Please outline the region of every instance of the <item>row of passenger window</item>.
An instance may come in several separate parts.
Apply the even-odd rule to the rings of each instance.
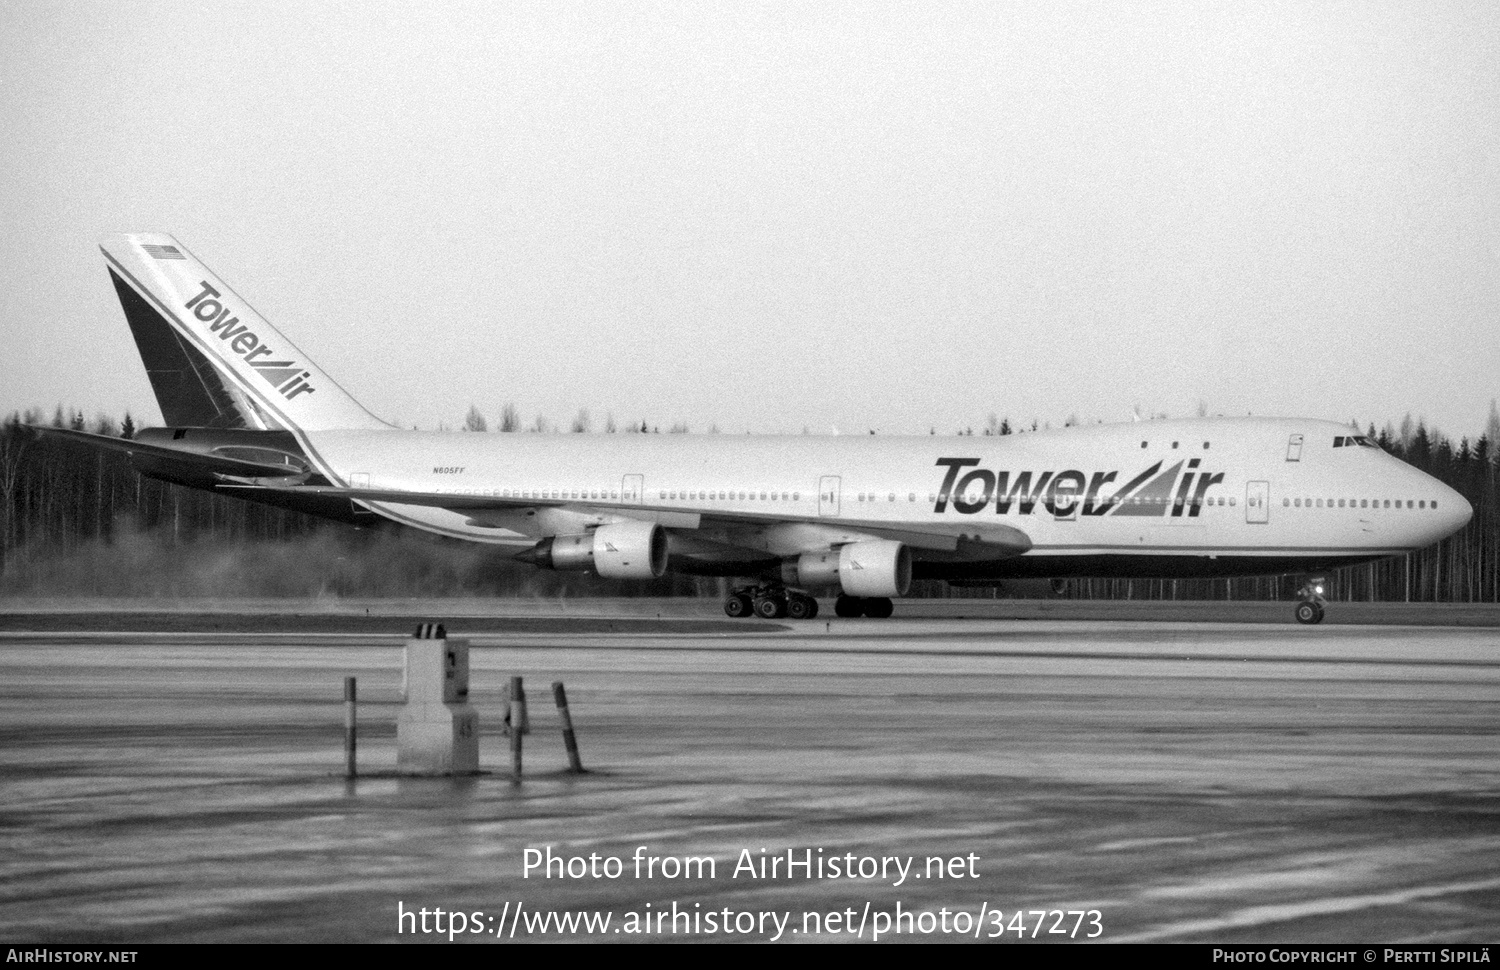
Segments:
[[[619,490],[597,489],[503,489],[503,498],[524,498],[568,500],[568,499],[619,500],[620,496]]]
[[[1291,507],[1320,508],[1397,508],[1438,509],[1438,501],[1418,500],[1361,499],[1283,498],[1283,505]]]
[[[736,500],[747,501],[800,501],[800,492],[755,491],[717,490],[659,490],[659,497],[663,500],[707,501],[732,501]]]
[[[697,501],[731,500],[800,501],[800,492],[790,492],[694,490],[659,490],[659,499]],[[567,500],[620,500],[620,490],[598,489],[504,489],[502,495],[507,498],[525,498]]]
[[[800,492],[759,492],[699,490],[659,490],[658,497],[662,500],[706,501],[723,500],[800,501]],[[501,494],[504,498],[533,499],[618,501],[620,497],[619,489],[504,489]]]
[[[1308,498],[1283,498],[1283,507],[1312,508],[1402,508],[1437,509],[1438,503],[1434,500]],[[800,501],[800,492],[789,492],[697,490],[659,490],[660,500],[703,501]],[[503,496],[509,498],[528,498],[566,500],[619,500],[619,490],[597,489],[504,489]],[[1201,500],[1208,506],[1225,506],[1227,497],[1221,495]],[[858,502],[876,502],[880,498],[874,493],[860,492],[857,496]],[[1101,500],[1101,504],[1127,504],[1118,496]],[[1145,504],[1167,504],[1168,499],[1146,499]],[[887,493],[886,502],[897,502],[897,493]],[[917,493],[911,491],[907,498],[908,502],[917,502]],[[936,502],[939,497],[937,493],[929,493],[928,503]],[[1129,504],[1142,504],[1142,499],[1136,496]],[[1229,507],[1237,503],[1231,495],[1227,500]],[[1182,505],[1184,499],[1178,498],[1171,504]]]
[[[1147,504],[1163,505],[1167,504],[1199,506],[1204,505],[1236,505],[1236,500],[1232,497],[1218,496],[1216,504],[1215,497],[1185,499],[1181,497],[1170,499],[1164,496],[1137,496],[1126,498],[1118,496],[1100,497],[1096,500],[1100,505]],[[980,496],[964,493],[929,493],[926,500],[930,504],[940,501],[946,502],[951,500],[977,501]],[[859,493],[856,500],[860,502],[876,502],[882,499],[874,493]],[[888,502],[895,502],[899,499],[895,493],[889,493],[884,500]],[[907,502],[917,502],[918,494],[913,492],[907,495]],[[1069,499],[1075,501],[1080,500],[1081,496],[1074,494]],[[1036,495],[1034,501],[1043,501],[1043,496]],[[1060,495],[1058,501],[1066,501]],[[1015,501],[1024,501],[1018,496]]]

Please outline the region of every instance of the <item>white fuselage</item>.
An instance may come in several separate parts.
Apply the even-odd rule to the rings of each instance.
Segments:
[[[1208,573],[1258,571],[1253,567],[1215,568],[1215,560],[1263,559],[1272,572],[1284,561],[1337,564],[1399,554],[1435,543],[1467,522],[1472,510],[1457,492],[1376,448],[1355,445],[1347,425],[1298,419],[1221,418],[1088,426],[994,437],[598,435],[322,431],[306,436],[312,460],[338,484],[560,503],[546,507],[478,512],[368,502],[375,512],[401,523],[459,538],[527,548],[540,536],[570,533],[620,519],[646,519],[693,531],[680,537],[674,552],[690,553],[697,540],[789,556],[859,537],[859,523],[969,528],[1009,525],[1027,534],[1033,547],[1012,561],[1010,572],[1061,575],[1081,572],[1028,567],[1022,560],[1119,560],[1133,574],[1150,557],[1203,559]]]

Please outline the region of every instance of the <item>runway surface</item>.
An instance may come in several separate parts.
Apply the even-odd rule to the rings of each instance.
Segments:
[[[1208,941],[1490,942],[1500,937],[1500,639],[1489,626],[1323,625],[922,616],[888,621],[726,622],[707,604],[606,611],[492,604],[469,613],[444,602],[425,615],[470,638],[485,776],[466,780],[394,778],[401,645],[423,603],[365,616],[360,604],[282,612],[347,619],[292,629],[269,614],[177,609],[166,633],[119,621],[120,606],[10,608],[0,622],[0,940],[92,942],[448,939],[419,930],[418,910],[465,913],[461,939],[773,939],[870,940],[884,913],[888,939],[1069,939]],[[500,723],[509,675],[526,677],[533,733],[525,738],[526,778],[514,784]],[[359,677],[362,779],[342,778],[342,677]],[[548,683],[565,681],[588,775],[568,776]],[[620,876],[524,874],[526,851],[550,848],[557,858],[620,862]],[[790,854],[825,864],[821,878],[734,870]],[[610,913],[609,929],[540,927],[537,914]],[[844,878],[826,865],[885,859],[884,876]],[[635,857],[658,859],[649,877],[635,870]]]

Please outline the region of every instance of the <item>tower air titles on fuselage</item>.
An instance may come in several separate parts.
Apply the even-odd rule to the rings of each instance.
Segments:
[[[1159,460],[1105,497],[1099,492],[1119,478],[1119,471],[1085,473],[1079,470],[1047,471],[993,471],[979,467],[981,458],[938,458],[936,465],[946,470],[937,494],[934,513],[946,513],[950,504],[959,514],[974,515],[992,506],[996,514],[1008,514],[1014,507],[1019,514],[1030,514],[1039,503],[1050,514],[1061,517],[1103,515],[1197,517],[1210,487],[1224,480],[1223,473],[1197,472],[1200,458],[1177,463],[1163,471]]]

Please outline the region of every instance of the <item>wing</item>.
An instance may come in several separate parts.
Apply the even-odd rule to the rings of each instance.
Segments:
[[[396,489],[322,486],[290,484],[284,479],[249,478],[226,475],[220,478],[239,487],[270,490],[297,495],[341,498],[367,502],[433,507],[463,512],[502,511],[548,507],[565,507],[596,514],[617,514],[622,517],[656,522],[668,528],[694,530],[721,527],[769,527],[791,524],[817,527],[833,537],[828,544],[835,545],[862,537],[888,539],[904,543],[916,550],[963,554],[968,558],[1020,556],[1033,546],[1029,537],[1021,530],[1005,524],[902,522],[872,519],[833,518],[786,513],[674,507],[667,509],[641,504],[617,502],[598,504],[566,499],[508,498],[473,492],[451,491],[428,492]]]

